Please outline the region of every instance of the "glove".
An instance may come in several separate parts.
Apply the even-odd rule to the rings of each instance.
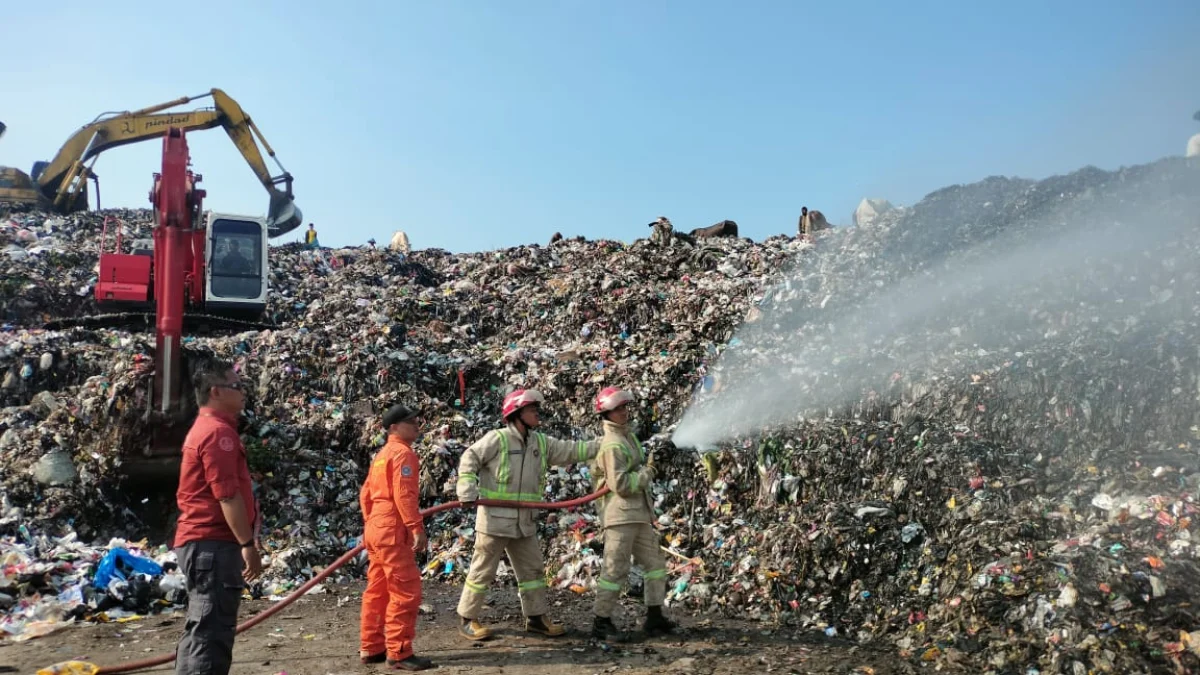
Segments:
[[[643,466],[641,472],[647,481],[653,481],[656,476],[656,469],[653,464],[649,462]]]

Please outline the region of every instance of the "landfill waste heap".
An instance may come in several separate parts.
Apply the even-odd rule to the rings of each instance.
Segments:
[[[422,407],[429,425],[419,444],[423,507],[453,499],[457,460],[465,447],[496,425],[500,399],[514,387],[535,387],[547,394],[546,432],[566,438],[591,438],[600,431],[589,400],[605,384],[630,388],[638,397],[634,417],[661,459],[655,489],[664,545],[672,552],[668,601],[677,613],[717,613],[823,631],[827,635],[893,644],[901,659],[975,673],[1173,672],[1200,668],[1196,521],[1200,433],[1200,294],[1200,167],[1174,158],[1110,172],[1090,168],[1040,181],[998,178],[938,190],[911,207],[888,208],[862,226],[827,230],[809,244],[782,235],[757,243],[739,237],[662,249],[648,242],[570,240],[477,253],[273,247],[269,318],[279,329],[189,339],[187,348],[231,359],[250,385],[243,431],[264,512],[268,595],[281,596],[356,544],[362,528],[356,497],[371,453],[382,443],[377,414],[397,399]],[[45,318],[91,310],[96,235],[105,214],[123,218],[131,238],[146,236],[150,213],[133,209],[58,216],[0,208],[0,313],[0,407],[0,605],[9,639],[26,639],[95,613],[106,594],[89,588],[100,559],[118,547],[171,566],[164,535],[139,521],[147,495],[123,489],[122,455],[146,433],[139,419],[154,336],[107,329],[40,330]],[[1125,309],[1118,313],[1054,304],[1041,286],[1023,287],[1008,298],[1022,330],[988,331],[988,312],[966,310],[952,326],[933,317],[920,328],[858,344],[819,333],[823,316],[956,263],[979,270],[1014,242],[1037,242],[1058,224],[1112,205],[1112,223],[1095,223],[1098,234],[1140,210],[1192,224],[1150,244],[1162,257],[1084,252],[1081,266]],[[740,429],[701,454],[662,442],[690,409],[719,417],[722,392],[774,362],[796,370],[799,340],[835,368],[850,359],[897,366],[885,387],[841,386],[829,406],[820,402],[825,380],[777,394],[795,400],[795,415],[758,430]],[[589,506],[543,516],[543,541],[553,585],[588,597],[601,567],[594,510]],[[471,553],[473,513],[452,510],[431,520],[425,579],[460,584]],[[586,466],[551,471],[546,498],[568,499],[592,492]],[[359,558],[330,580],[360,578],[366,561]],[[963,286],[987,284],[965,272]]]

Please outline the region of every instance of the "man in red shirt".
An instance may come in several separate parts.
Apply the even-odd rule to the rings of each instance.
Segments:
[[[253,492],[246,453],[237,431],[237,422],[245,402],[242,382],[232,366],[226,362],[215,362],[198,372],[194,380],[198,416],[184,441],[177,499],[179,514],[173,545],[188,589],[188,605],[184,633],[177,647],[176,675],[227,675],[231,666],[237,617],[244,581],[253,581],[263,572],[256,541],[259,515]]]
[[[403,405],[395,405],[385,412],[381,423],[388,433],[388,442],[374,457],[360,494],[360,504],[364,519],[364,543],[369,559],[367,584],[362,597],[360,628],[360,660],[364,663],[386,662],[391,669],[419,671],[434,667],[429,659],[415,655],[413,648],[419,606],[422,596],[421,575],[416,563],[416,553],[426,548],[427,539],[419,506],[419,459],[412,446],[419,434],[421,418],[418,412]]]

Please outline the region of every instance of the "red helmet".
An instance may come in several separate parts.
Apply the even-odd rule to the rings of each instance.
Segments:
[[[634,400],[634,396],[627,391],[614,387],[607,387],[599,392],[595,399],[594,405],[596,413],[601,414],[611,411],[623,404],[630,402]]]
[[[544,398],[542,394],[536,390],[531,389],[527,390],[522,389],[518,389],[506,396],[503,402],[502,411],[502,416],[505,420],[511,415],[517,412],[528,405],[544,403]]]

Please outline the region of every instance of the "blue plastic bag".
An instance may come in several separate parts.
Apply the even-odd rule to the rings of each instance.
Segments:
[[[153,560],[131,554],[127,550],[118,547],[111,550],[104,556],[97,567],[93,581],[93,587],[105,589],[113,578],[125,581],[128,573],[139,573],[157,576],[163,573],[162,567]]]

